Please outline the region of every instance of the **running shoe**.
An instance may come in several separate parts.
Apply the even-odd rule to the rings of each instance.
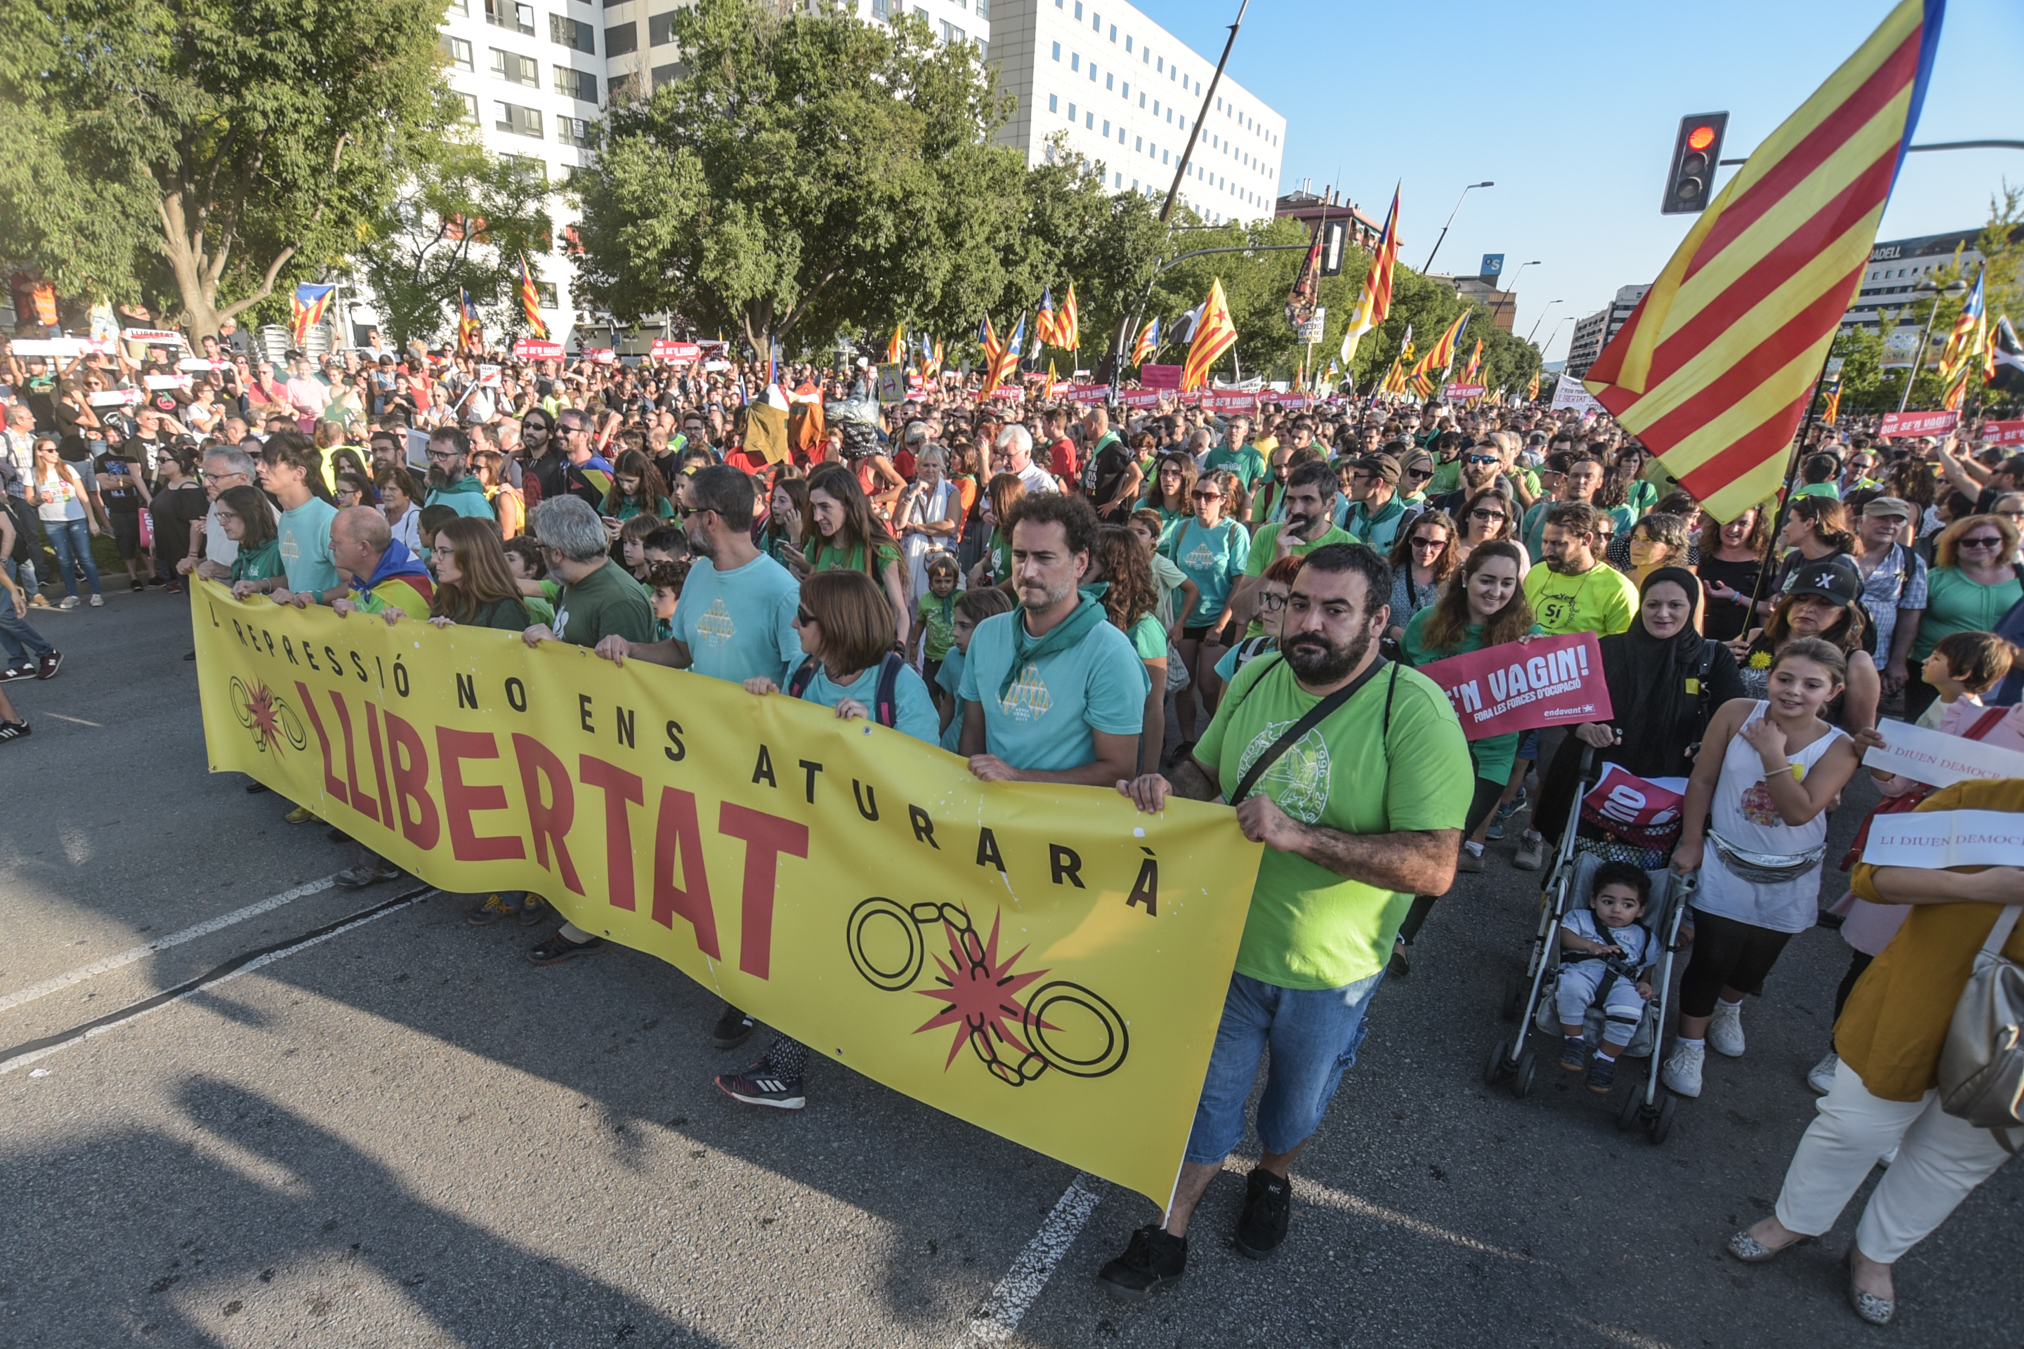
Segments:
[[[1832,1089],[1839,1064],[1838,1054],[1831,1051],[1806,1074],[1806,1082],[1811,1090],[1820,1095],[1827,1095]]]
[[[714,1078],[715,1085],[732,1098],[748,1105],[763,1106],[787,1110],[801,1110],[806,1103],[803,1079],[799,1077],[786,1078],[768,1074],[763,1065],[756,1065],[745,1074],[724,1074]]]
[[[45,680],[53,677],[60,670],[63,660],[63,654],[56,650],[52,650],[41,658],[36,674],[36,678]]]
[[[284,822],[292,825],[306,823],[316,818],[314,812],[306,806],[297,806],[284,817]]]
[[[1745,1039],[1740,1023],[1740,1004],[1731,1004],[1718,1000],[1705,1034],[1708,1047],[1727,1057],[1741,1057],[1745,1052]]]
[[[94,608],[103,607],[104,601],[102,594],[95,593],[90,596],[89,605]]]
[[[1616,1068],[1615,1060],[1597,1053],[1588,1063],[1585,1084],[1588,1090],[1599,1095],[1608,1095],[1612,1092]]]
[[[57,606],[60,610],[68,611],[76,609],[81,603],[79,597],[73,594],[65,597]]]
[[[1542,869],[1545,852],[1545,841],[1541,835],[1531,830],[1526,830],[1522,837],[1512,863],[1516,870],[1533,871]]]
[[[1676,1044],[1662,1071],[1662,1082],[1669,1090],[1682,1097],[1697,1098],[1702,1092],[1702,1072],[1705,1056],[1704,1047]]]
[[[1584,1070],[1591,1055],[1584,1038],[1580,1036],[1564,1037],[1562,1050],[1558,1059],[1559,1066],[1564,1070],[1572,1072],[1580,1072]]]
[[[726,1002],[711,1033],[712,1042],[719,1050],[728,1050],[741,1046],[757,1029],[757,1021],[748,1014]]]
[[[36,677],[37,671],[34,664],[18,666],[7,666],[4,670],[0,670],[0,683],[11,682],[16,680],[31,679]]]
[[[518,915],[520,908],[519,902],[508,900],[496,892],[488,895],[482,904],[468,912],[466,920],[470,925],[485,926]]]
[[[380,865],[365,864],[349,868],[336,874],[333,878],[335,885],[348,890],[355,890],[398,879],[402,874],[401,870],[389,863]]]
[[[26,722],[8,722],[0,721],[0,744],[26,737],[31,733],[31,727]]]

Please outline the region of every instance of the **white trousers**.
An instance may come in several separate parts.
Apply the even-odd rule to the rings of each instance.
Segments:
[[[1789,1167],[1774,1211],[1780,1223],[1797,1234],[1820,1235],[1829,1230],[1877,1161],[1895,1145],[1899,1154],[1871,1196],[1856,1231],[1856,1244],[1870,1260],[1890,1265],[1942,1223],[1961,1201],[2009,1158],[1993,1135],[1941,1110],[1936,1090],[1911,1103],[1881,1099],[1868,1092],[1856,1072],[1846,1062],[1838,1064],[1832,1090],[1817,1103],[1818,1114],[1801,1140]]]

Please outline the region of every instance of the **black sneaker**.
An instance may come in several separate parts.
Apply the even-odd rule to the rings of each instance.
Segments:
[[[11,682],[19,680],[36,678],[37,668],[35,664],[29,664],[20,666],[11,665],[0,671],[0,683]]]
[[[595,953],[603,949],[605,945],[604,939],[594,937],[580,943],[571,941],[562,935],[560,929],[552,936],[528,950],[527,957],[532,964],[544,966]]]
[[[1584,1039],[1578,1036],[1564,1037],[1563,1047],[1558,1060],[1561,1069],[1572,1072],[1583,1072],[1591,1055]]]
[[[42,657],[38,665],[36,677],[45,680],[51,678],[60,670],[64,655],[59,651],[53,649]]]
[[[1290,1180],[1273,1174],[1261,1168],[1252,1171],[1247,1179],[1247,1192],[1234,1237],[1234,1244],[1239,1253],[1254,1260],[1266,1259],[1286,1237],[1290,1207]]]
[[[137,579],[131,583],[131,589],[132,593],[141,593],[145,591],[146,587],[145,583]]]
[[[1616,1067],[1615,1060],[1601,1055],[1596,1055],[1590,1060],[1585,1081],[1588,1090],[1600,1095],[1609,1095],[1612,1091]]]
[[[26,737],[31,733],[31,727],[26,722],[10,722],[0,721],[0,744]]]
[[[770,1075],[761,1063],[743,1074],[718,1075],[714,1080],[716,1086],[734,1099],[749,1105],[764,1106],[788,1110],[801,1110],[806,1103],[802,1077],[788,1078]]]
[[[741,1045],[753,1034],[757,1027],[756,1019],[726,1002],[711,1033],[712,1043],[720,1050],[731,1050]]]
[[[1144,1301],[1162,1287],[1178,1281],[1185,1273],[1187,1254],[1187,1238],[1172,1236],[1154,1222],[1134,1231],[1125,1253],[1102,1266],[1097,1276],[1105,1291],[1120,1299]]]

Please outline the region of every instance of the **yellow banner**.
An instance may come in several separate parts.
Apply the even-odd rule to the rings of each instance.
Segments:
[[[234,601],[221,586],[201,585],[192,610],[210,768],[250,774],[435,886],[452,892],[537,891],[579,927],[658,956],[751,1014],[869,1077],[979,1126],[1166,1203],[1179,1168],[1260,857],[1228,811],[1176,800],[1162,817],[1140,816],[1113,790],[977,782],[961,759],[880,726],[838,720],[829,709],[639,662],[618,669],[584,649],[551,642],[530,650],[514,634]]]

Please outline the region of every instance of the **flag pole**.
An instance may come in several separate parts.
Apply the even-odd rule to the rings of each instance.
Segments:
[[[1830,341],[1810,397],[1807,416],[1799,432],[1789,457],[1783,492],[1775,512],[1769,555],[1763,562],[1753,591],[1745,625],[1746,636],[1756,618],[1757,605],[1762,600],[1765,585],[1773,568],[1779,537],[1787,521],[1795,496],[1797,479],[1806,443],[1815,424],[1834,343]]]

